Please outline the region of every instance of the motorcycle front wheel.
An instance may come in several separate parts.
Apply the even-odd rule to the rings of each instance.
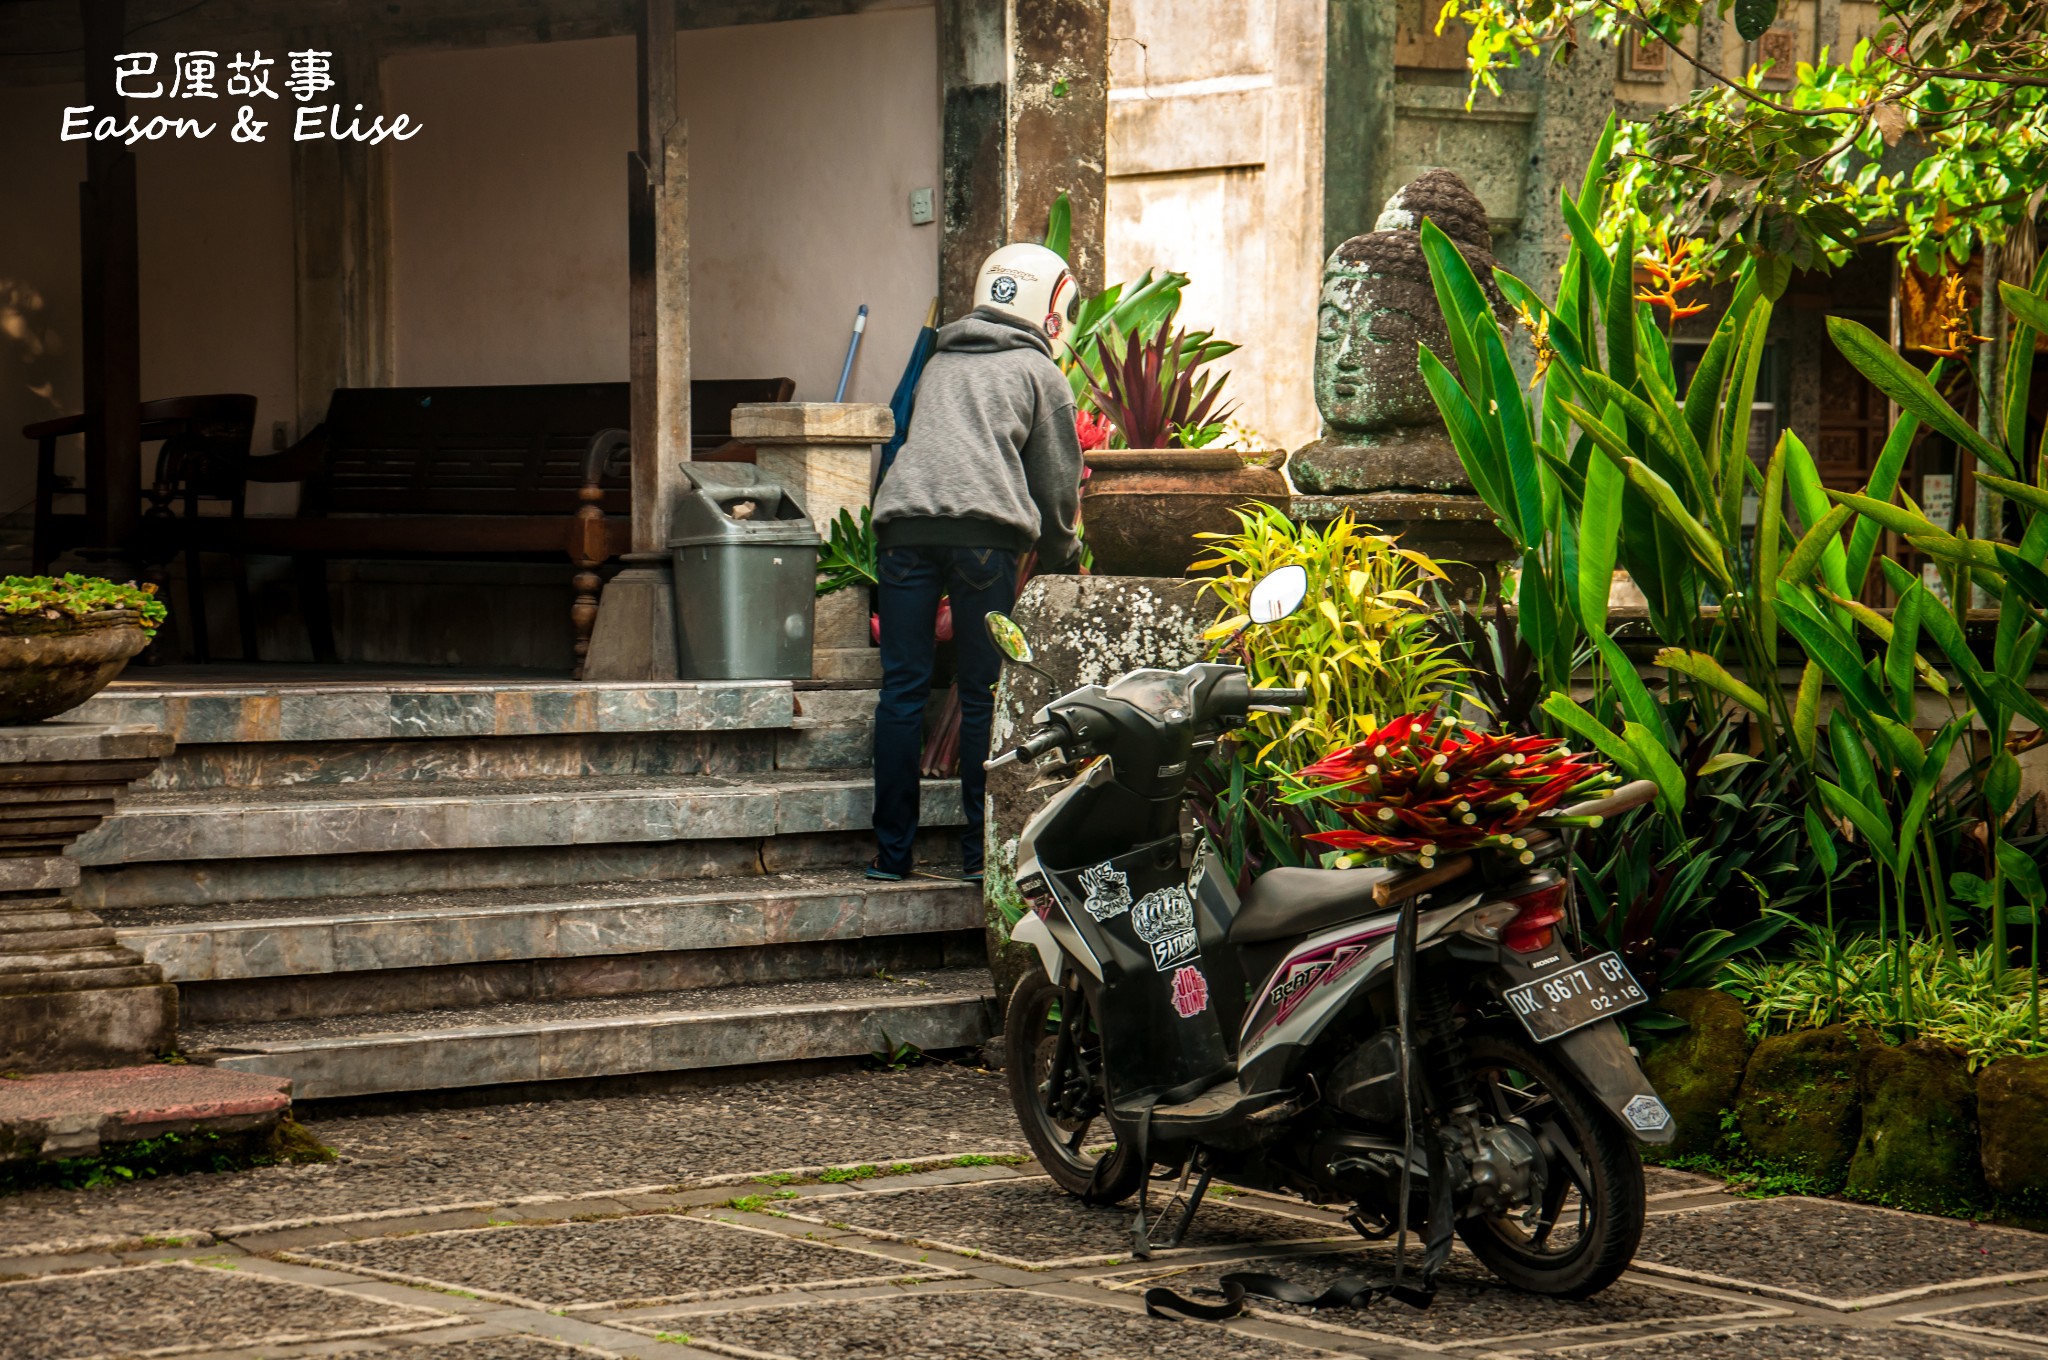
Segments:
[[[1009,1001],[1004,1038],[1004,1065],[1011,1098],[1025,1135],[1042,1169],[1063,1189],[1097,1203],[1119,1203],[1137,1190],[1146,1171],[1122,1142],[1098,1156],[1089,1149],[1116,1139],[1106,1114],[1100,1036],[1082,991],[1071,975],[1067,987],[1056,984],[1035,966],[1020,980]]]
[[[1498,1120],[1522,1122],[1535,1133],[1545,1154],[1545,1186],[1534,1217],[1517,1210],[1464,1219],[1456,1227],[1466,1244],[1489,1269],[1516,1288],[1553,1297],[1586,1298],[1602,1290],[1623,1272],[1635,1253],[1644,1224],[1645,1195],[1642,1165],[1633,1142],[1549,1054],[1517,1034],[1494,1032],[1473,1035],[1466,1041],[1470,1067],[1484,1109]]]

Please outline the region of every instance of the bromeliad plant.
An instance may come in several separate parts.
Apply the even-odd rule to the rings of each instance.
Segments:
[[[1108,446],[1136,449],[1201,446],[1220,436],[1234,405],[1217,406],[1228,375],[1203,372],[1210,360],[1201,344],[1190,344],[1187,331],[1169,332],[1164,321],[1150,336],[1132,335],[1102,351],[1100,376],[1089,388],[1090,402],[1114,429]]]

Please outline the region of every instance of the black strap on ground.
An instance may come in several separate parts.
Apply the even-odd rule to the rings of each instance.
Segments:
[[[1221,1278],[1223,1302],[1212,1304],[1192,1300],[1163,1285],[1146,1290],[1143,1299],[1147,1314],[1156,1317],[1178,1316],[1203,1321],[1224,1321],[1241,1315],[1246,1298],[1260,1298],[1319,1310],[1367,1307],[1385,1296],[1419,1309],[1429,1307],[1435,1290],[1392,1283],[1383,1277],[1345,1276],[1318,1293],[1279,1276],[1268,1274],[1234,1273]]]

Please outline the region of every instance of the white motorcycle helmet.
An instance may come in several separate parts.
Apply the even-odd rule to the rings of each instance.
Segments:
[[[1078,308],[1078,286],[1061,255],[1039,244],[1018,243],[1004,246],[987,257],[980,270],[974,305],[998,311],[1038,331],[1058,347]]]

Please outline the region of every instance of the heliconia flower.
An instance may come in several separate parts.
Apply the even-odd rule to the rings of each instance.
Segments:
[[[1619,781],[1604,764],[1569,750],[1562,741],[1551,737],[1481,732],[1461,724],[1453,714],[1432,710],[1397,716],[1376,730],[1366,742],[1334,751],[1296,773],[1311,796],[1351,826],[1310,835],[1307,839],[1341,850],[1405,856],[1424,864],[1443,854],[1476,847],[1492,848],[1515,858],[1526,852],[1526,840],[1514,834],[1550,811]]]

